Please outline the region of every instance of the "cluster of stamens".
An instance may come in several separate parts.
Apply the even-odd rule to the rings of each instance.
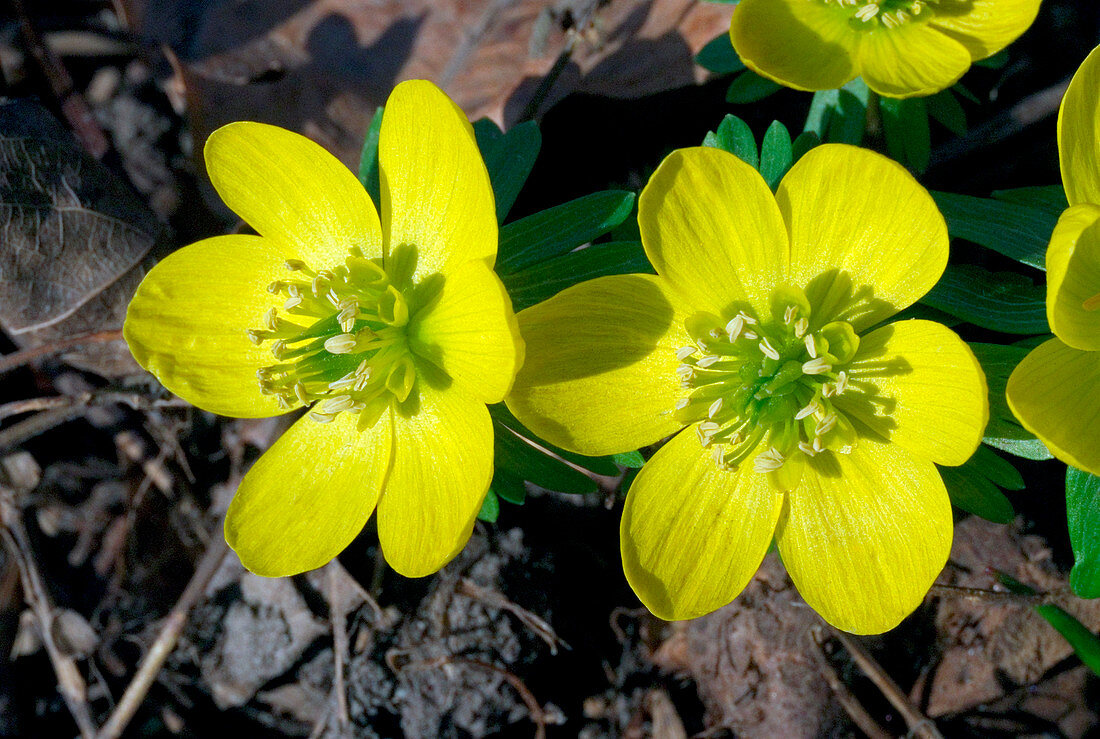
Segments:
[[[405,328],[409,320],[409,305],[403,292],[393,285],[379,259],[365,259],[359,250],[352,247],[344,263],[331,270],[315,270],[301,260],[287,260],[286,267],[293,276],[269,284],[268,292],[285,298],[282,317],[274,306],[263,316],[263,328],[248,330],[248,338],[257,346],[269,341],[275,363],[256,372],[261,392],[276,396],[281,407],[314,406],[309,415],[317,422],[330,422],[341,412],[361,413],[360,427],[371,426],[391,400],[405,401],[415,384],[416,372],[406,343]]]
[[[939,3],[939,0],[823,0],[827,4],[835,4],[848,9],[854,9],[853,19],[865,27],[880,25],[887,28],[895,28],[923,14]]]
[[[715,462],[722,468],[735,469],[759,448],[752,465],[757,472],[766,473],[781,488],[788,489],[797,483],[805,459],[827,451],[850,453],[856,442],[856,431],[835,402],[850,389],[848,367],[858,348],[859,338],[848,322],[836,321],[823,324],[814,321],[804,291],[786,287],[773,296],[771,320],[763,321],[746,308],[726,319],[710,313],[696,313],[685,322],[693,343],[679,349],[677,374],[686,393],[675,405],[676,417],[687,425],[693,423],[701,445],[713,449]]]

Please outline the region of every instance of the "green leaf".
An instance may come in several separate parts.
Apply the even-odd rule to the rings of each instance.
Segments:
[[[1066,478],[1066,498],[1068,525],[1071,545],[1075,560],[1070,577],[1070,584],[1075,594],[1082,598],[1100,598],[1100,477],[1069,466]]]
[[[1063,636],[1083,663],[1095,674],[1100,675],[1100,639],[1078,620],[1059,606],[1052,604],[1043,604],[1034,609]]]
[[[473,124],[475,137],[488,171],[494,192],[498,221],[502,224],[530,174],[541,147],[541,134],[536,123],[530,121],[517,125],[505,133],[490,119],[481,119]]]
[[[1014,490],[1023,489],[1023,481],[1018,472],[1011,464],[984,446],[980,446],[970,460],[958,467],[941,467],[940,471],[953,504],[961,509],[995,523],[1009,523],[1015,514],[1012,504],[1002,492],[1001,488]]]
[[[981,100],[976,96],[966,87],[961,83],[957,83],[950,88],[962,98],[976,105],[981,105]]]
[[[1053,455],[1039,439],[1024,439],[1020,440],[1008,439],[986,438],[984,443],[1018,457],[1036,461],[1043,461],[1053,459]]]
[[[1009,57],[1007,50],[1002,50],[985,59],[975,60],[974,65],[996,70],[1003,68],[1007,64]]]
[[[927,169],[930,159],[931,146],[928,113],[924,98],[912,98],[900,99],[880,97],[879,102],[887,148],[891,156],[910,169],[921,174]]]
[[[378,157],[378,144],[384,108],[380,105],[376,110],[366,133],[362,149],[358,175],[360,181],[369,194],[376,209],[380,209],[380,187]]]
[[[777,188],[780,181],[793,164],[793,147],[790,135],[786,127],[780,121],[773,121],[766,132],[761,145],[760,163],[759,168],[762,176],[773,191]]]
[[[613,476],[619,474],[619,469],[610,457],[590,457],[561,449],[541,439],[527,428],[508,410],[506,404],[500,403],[488,406],[491,415],[495,421],[517,432],[528,439],[534,440],[542,447],[579,467],[600,475]]]
[[[519,311],[543,301],[572,285],[601,276],[617,274],[649,273],[653,271],[640,242],[606,242],[592,245],[546,261],[515,273],[500,276],[512,300],[514,310]]]
[[[1060,211],[1052,211],[1046,204],[1029,206],[1018,201],[985,198],[941,192],[931,193],[947,223],[951,236],[971,241],[1031,267],[1045,270],[1045,253]]]
[[[515,505],[521,505],[525,502],[526,494],[526,488],[522,479],[501,468],[496,468],[490,488],[500,499]]]
[[[491,487],[487,492],[477,516],[478,519],[489,523],[495,523],[498,519],[500,511],[500,507],[498,497]]]
[[[821,142],[817,134],[811,131],[805,131],[794,139],[792,146],[792,166],[800,160],[806,153],[820,144]]]
[[[638,451],[627,452],[611,455],[612,460],[617,464],[621,465],[629,469],[639,469],[644,465],[645,460],[642,454]]]
[[[731,39],[728,32],[724,32],[706,45],[695,57],[695,62],[712,73],[719,75],[731,74],[746,69],[744,64],[732,46]]]
[[[587,476],[539,450],[505,426],[498,423],[494,428],[495,464],[505,471],[547,489],[566,493],[585,494],[595,492],[598,488],[595,482]]]
[[[743,120],[733,115],[726,115],[716,130],[708,133],[704,139],[703,146],[722,149],[738,157],[755,168],[759,168],[759,159],[755,139],[751,129]]]
[[[969,343],[986,376],[989,394],[990,419],[985,431],[985,443],[1018,456],[1034,459],[1025,448],[1023,455],[1013,442],[1034,441],[1035,437],[1020,425],[1008,406],[1006,398],[1006,386],[1011,372],[1028,353],[1026,348],[987,343]]]
[[[615,228],[631,213],[635,197],[633,193],[625,191],[604,191],[591,194],[548,209],[505,225],[501,228],[498,255],[498,273],[512,273],[556,256],[570,252]]]
[[[979,327],[1005,333],[1022,334],[1049,333],[1045,303],[1045,287],[1034,285],[1028,277],[1012,272],[993,273],[975,265],[949,265],[940,280],[922,300],[926,304],[951,314]]]
[[[820,91],[813,96],[804,131],[813,131],[822,141],[858,145],[862,142],[866,126],[866,113],[870,98],[870,91],[861,78],[856,78],[839,89]]]
[[[1052,186],[1032,186],[993,191],[992,196],[997,200],[1046,210],[1058,218],[1069,206],[1064,189],[1059,185]]]
[[[781,85],[769,79],[763,77],[750,70],[746,70],[735,78],[727,90],[726,101],[735,104],[747,104],[760,101],[781,89]]]
[[[948,88],[926,99],[927,108],[930,116],[958,136],[964,135],[967,130],[966,114],[954,93]]]

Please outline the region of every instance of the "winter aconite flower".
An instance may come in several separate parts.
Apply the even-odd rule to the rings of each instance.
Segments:
[[[1011,374],[1007,388],[1008,403],[1025,428],[1036,434],[1056,457],[1074,466],[1100,476],[1100,47],[1090,54],[1073,78],[1062,102],[1058,123],[1058,141],[1062,180],[1070,207],[1062,214],[1051,238],[1046,257],[1048,287],[1046,305],[1048,322],[1056,337],[1035,348]]]
[[[804,90],[836,89],[859,75],[878,94],[899,98],[929,95],[951,86],[967,71],[973,61],[987,58],[1007,46],[1027,29],[1035,19],[1041,0],[741,0],[732,16],[731,37],[736,51],[749,68],[783,85]]]
[[[493,431],[485,403],[500,401],[510,388],[523,352],[509,298],[493,271],[498,231],[491,185],[466,117],[437,87],[421,80],[399,84],[388,101],[380,134],[381,218],[358,179],[323,148],[292,132],[259,123],[234,123],[213,132],[205,147],[209,177],[223,200],[260,234],[215,237],[187,246],[158,264],[142,282],[128,309],[124,334],[135,358],[169,389],[199,407],[223,415],[256,418],[310,408],[256,463],[241,483],[226,516],[225,537],[251,571],[268,576],[288,575],[324,565],[348,545],[377,507],[378,534],[385,557],[397,572],[410,576],[428,575],[450,560],[466,543],[492,475]]]
[[[984,377],[971,351],[952,331],[936,323],[913,319],[873,328],[923,295],[940,278],[949,252],[945,223],[929,195],[902,167],[875,153],[842,145],[824,145],[807,153],[786,175],[774,196],[756,170],[724,151],[704,147],[675,151],[661,164],[639,198],[639,223],[645,250],[658,275],[614,275],[579,284],[518,315],[529,353],[507,404],[526,426],[562,448],[588,454],[622,453],[676,434],[646,463],[628,493],[620,530],[623,562],[629,584],[653,613],[665,619],[685,619],[708,613],[731,601],[749,581],[774,537],[789,573],[808,603],[840,629],[869,633],[890,629],[917,606],[949,556],[953,522],[947,493],[934,463],[960,465],[977,448],[989,413]]]

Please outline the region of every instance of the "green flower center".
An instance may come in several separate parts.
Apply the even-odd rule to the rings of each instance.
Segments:
[[[681,363],[676,371],[687,394],[676,403],[675,416],[686,425],[696,424],[696,432],[703,447],[713,447],[715,463],[726,469],[738,468],[756,449],[764,448],[753,461],[755,471],[766,474],[779,489],[790,489],[798,482],[805,459],[827,451],[850,453],[858,438],[852,424],[835,403],[849,388],[849,367],[859,346],[859,337],[847,321],[816,321],[803,289],[783,287],[772,295],[770,317],[766,320],[745,309],[727,317],[703,312],[692,315],[684,324],[693,342],[676,353]]]
[[[933,14],[933,9],[941,0],[818,0],[828,5],[837,5],[851,12],[851,24],[858,30],[870,30],[878,27],[895,28],[914,19],[925,19]]]
[[[282,317],[274,306],[264,315],[264,328],[248,330],[249,340],[258,345],[268,341],[276,362],[256,372],[262,393],[276,395],[283,408],[314,405],[308,416],[319,422],[328,422],[344,411],[361,413],[360,428],[370,427],[392,400],[403,402],[412,390],[418,377],[405,334],[410,317],[409,294],[395,286],[379,259],[367,259],[353,248],[343,263],[332,270],[316,270],[298,259],[285,263],[293,277],[269,284],[268,291],[285,298]]]

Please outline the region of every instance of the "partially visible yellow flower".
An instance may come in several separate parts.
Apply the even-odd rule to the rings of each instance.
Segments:
[[[1100,476],[1100,48],[1093,50],[1072,79],[1061,105],[1058,122],[1058,143],[1063,184],[1070,207],[1061,216],[1051,238],[1046,256],[1047,278],[1047,318],[1055,337],[1030,352],[1010,376],[1007,388],[1008,403],[1024,427],[1040,438],[1055,456],[1073,466]]]
[[[833,90],[860,75],[871,89],[882,95],[899,98],[929,95],[951,86],[968,70],[972,62],[994,55],[1022,34],[1034,21],[1041,0],[741,0],[733,13],[730,32],[734,48],[749,68],[781,84],[801,90]]]
[[[658,274],[609,276],[579,284],[518,315],[528,354],[507,405],[524,424],[554,444],[586,455],[624,452],[676,435],[647,462],[628,492],[620,530],[624,573],[643,603],[661,619],[684,619],[706,614],[732,601],[752,576],[774,537],[788,571],[806,601],[831,623],[845,630],[869,634],[889,629],[916,608],[946,561],[953,537],[949,495],[934,464],[960,465],[978,448],[989,413],[985,378],[972,352],[952,331],[937,323],[913,319],[873,328],[920,297],[939,279],[948,258],[947,226],[928,193],[899,165],[871,151],[827,144],[809,152],[786,175],[774,196],[758,172],[732,155],[712,147],[678,150],[665,159],[639,197],[639,223],[645,251]]]
[[[431,574],[452,558],[466,543],[492,476],[493,433],[486,403],[498,402],[508,393],[524,352],[509,298],[494,271],[498,230],[490,182],[468,120],[440,89],[425,81],[399,84],[389,98],[380,134],[381,216],[357,178],[321,147],[296,133],[260,123],[233,123],[212,133],[204,149],[208,173],[221,198],[260,235],[217,236],[185,247],[158,264],[141,283],[129,307],[124,332],[134,357],[169,389],[198,407],[223,415],[256,418],[310,408],[247,473],[229,507],[224,534],[247,568],[266,577],[289,575],[325,565],[351,542],[377,507],[379,539],[387,562],[407,577]]]

